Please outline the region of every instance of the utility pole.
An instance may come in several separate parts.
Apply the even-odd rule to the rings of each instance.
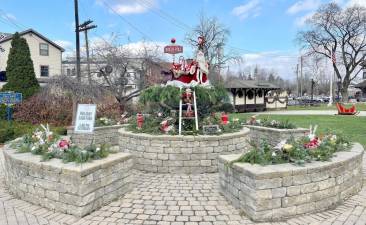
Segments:
[[[314,78],[311,78],[311,104],[313,104],[314,96],[314,87],[315,83]]]
[[[74,0],[75,19],[75,24],[76,42],[76,74],[78,82],[81,82],[80,59],[80,46],[79,29],[79,21],[78,4],[78,0]]]
[[[90,67],[89,52],[88,35],[88,30],[89,30],[93,29],[97,27],[96,25],[90,25],[94,22],[91,20],[89,20],[79,25],[79,32],[84,32],[85,36],[86,53],[87,61],[87,65],[88,79],[90,85],[91,83],[91,74]]]
[[[297,80],[296,79],[297,83],[297,95],[299,98],[299,64],[297,64],[296,69],[296,78]]]
[[[301,54],[300,59],[300,96],[303,96],[303,83],[302,85],[303,79],[303,57]]]

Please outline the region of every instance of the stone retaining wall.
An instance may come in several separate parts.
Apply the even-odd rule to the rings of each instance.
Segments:
[[[91,134],[87,134],[75,133],[74,131],[74,127],[69,127],[67,131],[67,135],[71,137],[72,141],[77,145],[81,147],[89,146],[92,142],[93,143],[97,145],[104,144],[108,144],[111,146],[116,146],[118,145],[119,137],[118,130],[124,126],[121,125],[114,125],[112,126],[94,127],[94,132]]]
[[[20,199],[42,206],[51,210],[74,215],[82,217],[120,197],[132,189],[132,172],[133,160],[131,154],[125,153],[117,153],[109,155],[107,158],[88,163],[80,164],[71,163],[65,164],[58,159],[53,159],[46,162],[40,162],[41,158],[30,153],[17,153],[6,145],[3,150],[6,171],[5,178],[6,184],[10,192]]]
[[[239,132],[214,136],[198,135],[200,136],[183,136],[161,135],[153,135],[128,132],[123,128],[119,130],[120,134],[120,150],[132,153],[135,159],[135,163],[136,169],[149,172],[170,173],[209,173],[218,171],[217,164],[218,156],[223,154],[242,153],[248,150],[248,144],[247,142],[249,130],[246,128]]]
[[[294,129],[282,129],[272,128],[260,126],[254,126],[246,125],[245,127],[249,128],[250,130],[250,139],[256,143],[258,144],[263,140],[265,140],[273,147],[283,140],[287,140],[293,137],[295,139],[306,136],[309,132],[309,129],[300,128]]]
[[[307,164],[303,167],[287,164],[265,166],[253,165],[246,163],[236,163],[231,167],[227,166],[228,162],[238,158],[238,155],[220,156],[219,162],[220,184],[221,191],[228,200],[236,207],[242,210],[248,216],[255,221],[276,221],[302,214],[314,212],[319,212],[333,207],[339,204],[345,199],[357,193],[361,190],[363,181],[362,168],[363,147],[359,144],[355,144],[350,151],[344,152],[337,152],[331,162],[314,162]]]

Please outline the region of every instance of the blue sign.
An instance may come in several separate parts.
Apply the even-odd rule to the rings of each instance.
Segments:
[[[6,92],[0,92],[0,106],[1,104],[5,104],[7,105],[6,110],[7,108],[7,119],[9,122],[12,118],[11,114],[11,109],[10,105],[13,104],[21,103],[22,99],[22,93]]]
[[[14,104],[21,103],[22,99],[22,93],[3,92],[0,92],[0,104],[5,104],[9,105],[10,104]]]

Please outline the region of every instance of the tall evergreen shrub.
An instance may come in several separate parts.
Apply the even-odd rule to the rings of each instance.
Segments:
[[[41,88],[36,78],[30,52],[29,47],[25,39],[20,37],[19,33],[15,33],[12,38],[11,47],[8,57],[7,65],[6,69],[7,79],[7,84],[3,85],[2,91],[10,91],[19,92],[23,94],[23,98],[27,98],[31,96],[37,92]]]

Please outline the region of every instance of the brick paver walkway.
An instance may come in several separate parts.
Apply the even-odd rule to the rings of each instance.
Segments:
[[[218,191],[218,174],[186,175],[167,175],[135,172],[136,180],[136,186],[133,191],[122,198],[81,219],[68,215],[54,212],[12,197],[5,188],[3,176],[4,171],[0,168],[0,225],[11,225],[64,224],[73,224],[77,225],[96,224],[145,224],[178,225],[234,225],[255,224],[244,216],[239,215],[239,211],[232,207]],[[262,223],[262,225],[276,224],[281,225],[287,224],[294,225],[317,224],[332,225],[349,224],[366,225],[366,186],[358,195],[349,199],[342,205],[333,210],[303,216],[282,222],[272,223]],[[2,154],[0,154],[0,165],[3,169]]]
[[[255,114],[263,114],[280,115],[337,115],[338,113],[338,111],[334,110],[286,110],[282,111],[272,111],[258,112]],[[366,115],[366,111],[362,111],[356,116],[360,116],[365,117]]]

